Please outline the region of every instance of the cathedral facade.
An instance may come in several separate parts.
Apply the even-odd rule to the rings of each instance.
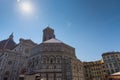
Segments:
[[[19,76],[20,74],[24,74],[26,72],[27,66],[26,68],[28,57],[29,59],[29,53],[30,49],[36,45],[35,43],[28,39],[29,40],[20,39],[20,40],[19,44],[16,44],[13,39],[13,34],[11,34],[8,39],[7,39],[0,41],[0,80],[19,80]]]
[[[43,39],[42,43],[38,44],[35,43],[30,40],[28,40],[20,39],[20,40],[19,44],[15,44],[15,47],[12,49],[1,49],[0,64],[0,80],[84,80],[83,67],[83,66],[82,62],[78,59],[77,58],[75,54],[75,48],[72,47],[61,41],[57,39],[56,39],[53,28],[48,27],[43,30]],[[10,58],[6,58],[10,60],[5,60],[8,62],[4,62],[6,61],[2,59],[3,56],[4,58],[7,53],[7,57],[11,57]],[[9,64],[11,64],[11,68],[10,66]]]

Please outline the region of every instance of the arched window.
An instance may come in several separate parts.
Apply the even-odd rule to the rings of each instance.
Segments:
[[[50,63],[55,63],[55,58],[56,57],[52,56],[50,58]]]
[[[50,61],[50,63],[53,63],[53,58],[51,58]]]

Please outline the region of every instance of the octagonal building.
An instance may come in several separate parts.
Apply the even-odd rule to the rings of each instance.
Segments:
[[[43,30],[43,42],[33,48],[32,48],[30,53],[31,55],[28,61],[27,70],[27,72],[23,79],[21,75],[20,79],[23,80],[21,79],[28,80],[84,80],[83,70],[83,66],[82,62],[78,59],[77,58],[75,54],[75,48],[72,47],[57,39],[56,38],[54,32],[54,30],[52,28],[48,27]]]

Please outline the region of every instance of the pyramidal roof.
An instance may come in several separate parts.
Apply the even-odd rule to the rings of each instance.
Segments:
[[[11,49],[15,48],[16,44],[13,39],[13,33],[8,37],[10,38],[0,41],[0,50],[8,49],[13,50]]]
[[[55,38],[51,38],[53,39],[50,39],[46,41],[42,42],[45,43],[63,43],[63,42]]]

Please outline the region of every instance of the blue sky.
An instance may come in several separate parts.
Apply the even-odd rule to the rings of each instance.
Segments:
[[[14,33],[14,38],[15,42],[19,43],[19,38],[31,39],[38,44],[42,42],[42,30],[48,25],[54,29],[57,39],[58,39],[76,48],[76,54],[79,59],[83,61],[92,61],[102,59],[101,54],[105,52],[114,51],[120,51],[120,35],[119,37],[120,31],[120,0],[21,0],[21,2],[23,1],[27,1],[32,3],[33,6],[34,4],[34,14],[28,15],[23,15],[21,11],[20,11],[18,7],[19,3],[15,0],[0,0],[0,40],[6,39],[13,31]]]

